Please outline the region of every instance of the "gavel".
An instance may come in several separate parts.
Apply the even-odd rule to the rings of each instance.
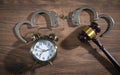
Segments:
[[[78,38],[81,42],[86,43],[91,40],[100,48],[110,61],[116,69],[120,72],[120,65],[116,60],[108,51],[101,43],[96,37],[98,32],[99,34],[101,30],[99,25],[95,22],[91,22],[91,24],[90,25],[85,27],[82,31],[83,32],[79,33]]]

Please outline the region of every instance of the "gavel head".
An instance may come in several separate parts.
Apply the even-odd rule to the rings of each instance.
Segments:
[[[96,37],[97,33],[99,33],[101,30],[99,25],[98,27],[98,24],[94,22],[91,22],[91,25],[87,26],[83,29],[81,33],[79,33],[78,37],[80,41],[85,43],[89,41],[90,40],[94,39]]]

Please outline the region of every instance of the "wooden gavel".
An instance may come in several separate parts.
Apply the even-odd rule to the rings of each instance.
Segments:
[[[78,37],[80,41],[86,43],[91,40],[100,48],[107,57],[118,71],[120,72],[120,65],[115,59],[107,50],[96,37],[97,36],[97,32],[98,34],[101,30],[100,27],[97,23],[93,22],[91,22],[91,25],[85,27],[79,35]]]

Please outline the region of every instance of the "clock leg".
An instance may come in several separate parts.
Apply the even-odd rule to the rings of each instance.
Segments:
[[[50,65],[53,65],[53,62],[52,61],[48,61]]]
[[[33,70],[35,66],[38,62],[39,61],[35,61],[31,66],[31,70]]]

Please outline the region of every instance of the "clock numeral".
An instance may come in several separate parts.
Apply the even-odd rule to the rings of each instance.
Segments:
[[[52,56],[52,54],[49,55]]]
[[[36,46],[36,48],[39,48],[39,46]]]
[[[38,56],[38,53],[35,54]]]
[[[42,57],[43,60],[46,58]]]
[[[50,46],[50,43],[48,43],[48,46]]]
[[[52,46],[50,46],[50,49],[52,49]]]
[[[34,50],[37,51],[37,49]]]
[[[53,52],[53,50],[50,51]]]
[[[41,58],[41,54],[39,54],[39,58]]]
[[[41,58],[41,53],[39,55]]]
[[[42,45],[40,41],[39,44],[40,45]]]
[[[49,59],[49,56],[46,58]]]
[[[48,43],[44,42],[42,43],[45,45]]]

